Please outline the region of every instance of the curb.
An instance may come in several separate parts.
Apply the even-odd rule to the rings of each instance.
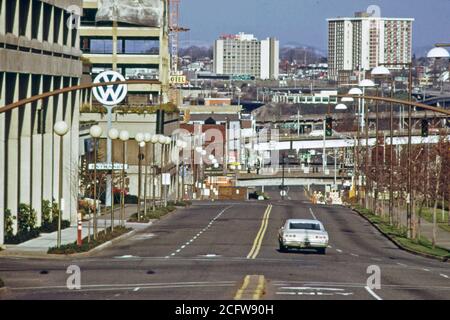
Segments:
[[[352,209],[351,210],[367,221],[385,237],[389,240],[397,247],[402,250],[410,253],[416,255],[435,260],[442,262],[447,263],[449,262],[449,258],[444,257],[440,257],[433,255],[425,253],[412,250],[404,246],[399,242],[390,236],[382,230],[368,218],[355,209],[350,208]]]
[[[109,241],[102,244],[94,248],[87,252],[78,253],[72,254],[49,254],[41,252],[25,251],[16,252],[12,251],[12,252],[5,251],[0,253],[0,257],[18,257],[27,258],[42,259],[59,260],[63,260],[75,258],[80,258],[89,257],[94,254],[106,248],[111,246],[116,243],[126,239],[132,236],[138,231],[133,230],[129,232]]]

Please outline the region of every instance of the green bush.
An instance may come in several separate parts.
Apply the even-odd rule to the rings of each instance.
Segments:
[[[192,205],[192,202],[188,201],[169,201],[168,204],[169,206],[180,207],[186,207]]]
[[[42,224],[51,223],[52,219],[52,209],[51,202],[47,200],[43,200],[42,205]]]
[[[12,225],[10,213],[7,214],[7,225],[8,231],[5,238],[5,243],[10,244],[16,244],[24,242],[37,237],[40,235],[40,230],[36,227],[37,221],[36,211],[28,205],[24,204],[20,204],[19,207],[17,231],[17,235],[14,235],[12,229]]]
[[[57,203],[48,201],[49,200],[44,200],[42,206],[42,223],[40,228],[40,232],[47,233],[54,232],[58,230],[58,225],[59,211]],[[65,229],[70,227],[70,222],[64,219],[61,223],[61,229]]]
[[[8,208],[6,211],[5,209],[4,225],[4,229],[5,239],[9,239],[13,237],[14,235],[13,221],[14,219],[12,216],[11,212]]]
[[[70,244],[64,245],[59,248],[55,247],[49,249],[47,254],[73,254],[78,253],[87,252],[100,245],[113,239],[118,237],[131,231],[132,229],[121,227],[115,227],[113,232],[111,232],[111,228],[109,228],[105,231],[98,232],[97,240],[94,240],[92,235],[91,237],[91,241],[89,242],[87,237],[84,238],[81,246],[78,246],[76,242]]]
[[[20,204],[19,206],[18,223],[18,233],[26,233],[31,231],[34,229],[36,229],[37,219],[36,211],[28,205],[24,204]]]
[[[2,279],[0,277],[0,288],[4,287],[5,285]]]
[[[168,205],[167,207],[155,208],[157,209],[151,211],[145,215],[141,212],[141,219],[138,221],[137,217],[137,213],[132,215],[128,220],[128,222],[136,222],[147,223],[151,221],[149,220],[158,220],[169,213],[175,211],[176,207],[172,205]]]
[[[56,220],[49,223],[48,222],[41,224],[43,225],[39,228],[40,232],[45,233],[50,233],[54,232],[58,230],[58,221]],[[63,230],[70,227],[70,222],[66,220],[62,220],[61,223],[61,230]]]

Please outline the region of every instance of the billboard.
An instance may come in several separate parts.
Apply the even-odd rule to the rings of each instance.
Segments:
[[[96,17],[96,21],[114,21],[151,27],[160,27],[162,23],[163,9],[161,0],[100,0]]]

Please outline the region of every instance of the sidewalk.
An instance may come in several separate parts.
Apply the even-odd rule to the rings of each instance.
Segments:
[[[32,239],[17,245],[6,245],[5,253],[18,252],[18,253],[25,252],[30,252],[40,254],[46,254],[49,248],[57,246],[57,232],[53,232],[51,233],[42,233],[38,238]],[[73,243],[77,240],[77,227],[73,226],[61,231],[61,241],[62,245]],[[100,215],[98,218],[98,231],[100,232],[111,226],[111,220],[110,211],[106,214]],[[137,205],[126,205],[125,210],[125,218],[128,219],[133,214],[137,212]],[[126,223],[126,227],[136,230],[140,230],[149,226],[149,224]],[[120,207],[117,207],[114,211],[114,223],[116,227],[120,224]],[[89,222],[85,221],[82,228],[82,238],[88,237],[89,232]],[[92,236],[93,230],[93,225],[91,220],[90,227],[90,233]]]

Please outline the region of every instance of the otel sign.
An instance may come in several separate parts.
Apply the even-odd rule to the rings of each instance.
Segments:
[[[127,85],[122,84],[120,85],[112,85],[96,87],[92,88],[93,94],[97,101],[106,106],[114,106],[121,103],[125,98],[127,94],[128,90]],[[114,71],[106,71],[99,74],[94,80],[94,84],[113,82],[122,81],[126,81],[122,74]]]

